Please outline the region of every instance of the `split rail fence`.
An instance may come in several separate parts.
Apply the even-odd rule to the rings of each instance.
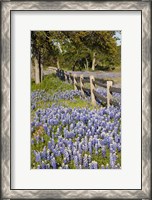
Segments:
[[[109,80],[106,81],[102,79],[95,78],[93,75],[87,76],[84,77],[82,74],[78,76],[79,75],[74,74],[70,74],[61,70],[56,70],[56,74],[61,80],[66,81],[72,84],[74,84],[74,90],[80,90],[83,97],[85,97],[85,94],[90,94],[91,98],[91,102],[93,106],[96,106],[97,104],[96,99],[98,99],[107,104],[107,108],[108,107],[111,105],[118,106],[119,104],[112,96],[113,91],[114,92],[117,93],[121,93],[121,88],[115,87],[111,85],[113,85],[113,81],[109,81]],[[95,90],[96,86],[99,86],[105,88],[107,91],[107,95],[106,97],[101,95],[100,93]],[[90,89],[85,87],[85,83],[89,83],[90,85]]]

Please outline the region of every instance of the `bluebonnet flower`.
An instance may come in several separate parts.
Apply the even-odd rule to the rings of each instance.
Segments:
[[[98,169],[98,165],[96,161],[92,161],[93,167],[94,169]]]
[[[50,140],[48,143],[48,149],[51,149],[51,145],[52,145]]]
[[[88,163],[87,154],[85,154],[83,160],[83,164],[84,168],[88,168]]]
[[[31,139],[31,144],[34,145],[34,141],[35,140]]]
[[[79,152],[78,155],[78,161],[80,164],[81,166],[82,164],[82,156]]]
[[[88,144],[89,149],[89,153],[92,154],[92,144],[90,140]]]
[[[103,168],[121,168],[116,162],[117,156],[116,151],[121,152],[121,111],[120,107],[111,106],[107,108],[96,109],[92,110],[84,108],[75,108],[73,109],[58,105],[54,104],[45,109],[37,109],[35,117],[31,125],[32,138],[31,143],[33,144],[32,148],[36,147],[36,143],[43,146],[46,141],[48,141],[47,146],[41,152],[33,151],[35,158],[36,163],[41,163],[40,168],[48,168],[46,163],[49,162],[54,169],[58,168],[67,169],[68,163],[75,160],[77,168],[89,168],[94,169],[98,167],[98,163],[92,161],[92,156],[93,156],[101,151],[102,155],[101,159],[106,156],[106,152],[110,150],[110,155],[109,162],[110,166],[107,165]],[[45,91],[39,91],[36,93],[32,94],[35,100],[37,105],[38,99],[42,99],[45,101],[52,101],[52,96],[47,96],[44,98]],[[64,94],[60,92],[53,98],[57,100],[60,98],[70,99],[74,98],[75,92],[67,92]],[[38,130],[36,129],[41,125],[45,131],[44,135],[38,134],[32,134]],[[61,157],[63,165],[58,166],[55,161],[56,157]],[[44,139],[50,136],[50,141],[49,141]],[[45,162],[42,164],[41,160]],[[102,93],[106,94],[106,91]]]
[[[105,159],[106,155],[106,151],[105,146],[102,146],[102,155]]]
[[[56,170],[56,161],[54,156],[51,160],[51,164],[54,170],[55,168]]]
[[[42,150],[41,155],[42,159],[46,159],[47,157],[47,151],[46,146],[44,146],[43,151]]]
[[[118,148],[117,146],[119,153],[121,150],[121,146],[122,145],[118,144]]]
[[[91,155],[88,155],[88,161],[90,164],[91,160]]]
[[[38,144],[40,139],[39,135],[37,135],[36,138],[36,143]]]
[[[46,164],[46,169],[50,169],[50,164]]]
[[[78,167],[78,157],[76,156],[74,156],[74,163],[76,167],[77,169]]]
[[[36,155],[35,161],[37,162],[41,162],[41,157],[40,152],[37,152]]]
[[[42,169],[46,169],[46,164],[44,162],[43,160],[41,165],[42,167]]]
[[[45,138],[41,137],[41,141],[43,144],[44,140],[44,139]]]

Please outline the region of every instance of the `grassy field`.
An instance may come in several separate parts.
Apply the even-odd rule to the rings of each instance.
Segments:
[[[73,85],[68,84],[62,81],[58,78],[57,78],[55,74],[52,74],[45,76],[43,81],[42,82],[42,83],[36,85],[34,81],[35,80],[32,80],[31,85],[31,89],[32,91],[39,90],[44,90],[49,93],[52,94],[60,90],[61,91],[71,90],[73,89]]]
[[[61,92],[69,91],[74,90],[74,88],[73,84],[71,84],[61,81],[55,74],[52,74],[45,76],[43,81],[42,82],[42,83],[36,85],[34,81],[32,80],[31,84],[31,88],[32,92],[39,90],[45,90],[48,94],[53,95],[60,91]],[[62,99],[58,101],[45,101],[47,102],[41,101],[37,102],[37,107],[40,108],[46,108],[49,104],[50,106],[55,103],[59,105],[63,105],[67,107],[73,108],[75,107],[80,108],[84,108],[84,107],[92,109],[95,108],[91,105],[90,101],[86,101],[84,98],[84,100],[79,98],[80,97],[76,97],[72,100],[74,101]],[[86,84],[88,88],[89,88],[89,84]]]
[[[118,131],[117,136],[120,137],[120,129],[119,127],[121,123],[121,119],[116,120],[112,117],[110,120],[108,112],[113,112],[113,110],[107,111],[107,113],[102,116],[98,115],[96,110],[100,111],[101,105],[99,105],[95,108],[91,105],[90,100],[86,99],[82,99],[80,95],[76,95],[71,99],[51,98],[57,94],[63,94],[69,91],[70,92],[74,90],[73,85],[62,81],[58,78],[57,78],[55,74],[51,74],[44,77],[44,79],[41,83],[37,85],[31,80],[31,89],[32,93],[37,95],[34,100],[36,102],[34,107],[31,110],[31,122],[36,124],[36,123],[41,125],[34,125],[34,129],[31,132],[31,139],[32,143],[31,148],[31,168],[34,169],[40,168],[44,169],[43,166],[49,166],[49,168],[54,169],[54,167],[51,167],[50,160],[42,158],[36,161],[38,155],[44,153],[44,149],[48,147],[48,143],[53,139],[56,147],[59,143],[58,129],[61,127],[60,136],[64,137],[64,129],[67,129],[67,131],[74,131],[69,127],[75,122],[75,130],[79,130],[81,126],[82,120],[71,121],[70,124],[65,125],[60,122],[56,125],[53,125],[52,128],[51,133],[47,134],[46,133],[43,126],[40,122],[44,120],[47,124],[50,120],[46,118],[47,113],[47,109],[52,110],[54,109],[53,105],[58,106],[58,109],[61,109],[61,113],[54,113],[53,119],[56,120],[56,116],[59,116],[63,111],[67,112],[66,108],[71,110],[69,113],[75,112],[76,109],[80,109],[76,112],[81,112],[81,109],[85,113],[88,120],[87,124],[83,124],[84,130],[95,117],[96,121],[92,123],[96,123],[98,118],[103,119],[107,121],[107,125],[115,123],[118,123]],[[93,165],[94,162],[99,164],[98,166],[106,168],[107,164],[110,166],[110,148],[104,144],[106,151],[105,155],[103,156],[104,149],[100,148],[98,149],[98,153],[96,152],[95,147],[92,150],[91,157],[92,163],[90,161],[90,165]],[[55,168],[61,168],[63,164],[65,158],[63,154],[55,157]],[[116,149],[115,154],[117,158],[115,164],[121,166],[121,152]],[[76,161],[72,159],[68,163],[68,168],[72,169],[76,169]],[[91,156],[90,155],[89,149],[85,151],[82,151],[82,158]],[[74,145],[77,141],[79,135],[77,132],[77,137],[72,138],[72,142]],[[88,128],[91,132],[94,125],[92,124],[92,127]],[[100,126],[100,122],[102,125],[102,121],[99,121],[98,126]],[[80,113],[81,118],[84,116]],[[89,114],[92,118],[88,118]],[[80,137],[82,141],[85,139]],[[107,137],[108,131],[107,134],[103,137]],[[116,137],[113,137],[114,142]],[[80,122],[80,127],[78,126]],[[89,137],[87,135],[88,139],[89,141]],[[119,110],[115,112],[119,112]],[[66,115],[69,116],[69,114]]]

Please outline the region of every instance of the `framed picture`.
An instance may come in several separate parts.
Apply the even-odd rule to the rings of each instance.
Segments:
[[[1,1],[1,42],[2,46],[1,63],[2,108],[1,113],[1,183],[2,199],[14,199],[21,198],[30,199],[34,198],[39,199],[89,198],[112,199],[122,198],[129,199],[151,199],[151,186],[151,117],[150,113],[151,65],[151,1],[112,2],[106,1],[50,1],[46,2],[38,1],[31,2],[23,1]]]

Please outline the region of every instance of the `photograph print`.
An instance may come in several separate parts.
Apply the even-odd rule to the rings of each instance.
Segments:
[[[100,170],[117,169],[121,169],[121,30],[104,31],[100,31],[31,31],[31,148],[31,169],[96,169]]]

